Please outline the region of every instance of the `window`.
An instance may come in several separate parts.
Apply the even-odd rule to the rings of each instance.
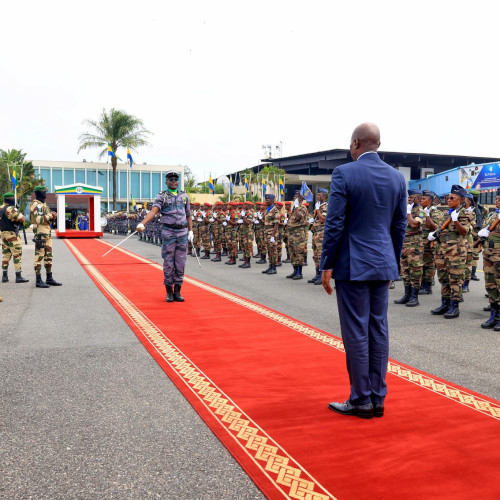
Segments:
[[[63,186],[62,169],[57,169],[53,168],[52,171],[52,187],[51,191],[53,192],[54,191],[56,186]]]
[[[140,198],[140,177],[139,172],[131,172],[131,185],[132,197],[133,195],[135,201],[138,201]]]
[[[99,170],[98,173],[98,180],[97,185],[103,188],[103,196],[107,197],[108,196],[108,192],[107,171],[105,170]],[[112,195],[111,190],[109,194],[111,198]]]
[[[76,169],[75,172],[75,182],[78,183],[85,183],[85,170],[83,169]]]
[[[64,179],[63,178],[64,185],[74,184],[74,173],[73,169],[63,169]]]
[[[141,172],[141,195],[142,199],[147,199],[151,198],[151,188],[150,184],[151,180],[150,172]]]
[[[48,190],[52,192],[51,185],[50,172],[50,168],[42,168],[40,172],[41,178],[45,181],[45,185],[48,189]]]
[[[445,176],[445,181],[448,181],[448,176]]]
[[[127,178],[127,173],[129,172],[119,172],[119,198],[126,199],[127,197],[127,183],[128,185]]]
[[[162,191],[162,185],[161,181],[163,176],[159,173],[153,173],[152,176],[152,197],[156,197],[156,194]]]
[[[96,173],[97,172],[93,169],[94,170],[87,170],[87,184],[93,186],[97,186]],[[103,192],[103,196],[107,196],[107,194],[104,190]]]

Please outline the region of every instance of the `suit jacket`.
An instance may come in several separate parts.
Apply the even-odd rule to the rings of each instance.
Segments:
[[[398,269],[407,222],[406,208],[407,204],[406,183],[404,177],[399,171],[382,161],[377,153],[367,153],[356,161],[336,167],[332,174],[330,198],[325,225],[320,270],[333,270],[332,275],[335,279],[357,281],[386,280],[396,279],[399,275]]]

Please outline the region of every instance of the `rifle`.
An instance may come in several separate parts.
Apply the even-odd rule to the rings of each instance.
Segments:
[[[25,231],[24,223],[23,221],[20,225],[22,229],[25,245],[29,244],[27,242],[26,232]],[[16,203],[16,207],[19,211],[19,207],[20,208],[18,203]]]
[[[447,218],[444,222],[442,226],[434,232],[434,235],[435,239],[439,241],[439,237],[442,231],[444,231],[449,226],[452,221],[451,217],[451,213],[450,213]],[[458,214],[465,206],[465,202],[464,202],[460,204],[460,205],[457,209],[453,209],[456,210]],[[434,245],[434,241],[431,241],[430,245],[432,249]]]
[[[488,240],[488,238],[482,237],[480,237],[473,247],[476,248],[477,246],[480,252],[482,248],[484,246],[484,242]],[[500,219],[497,217],[495,221],[489,226],[487,226],[487,228],[490,232],[494,230],[500,222]]]

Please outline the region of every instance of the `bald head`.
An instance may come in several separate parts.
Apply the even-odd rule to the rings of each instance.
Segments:
[[[351,138],[350,148],[351,156],[355,162],[359,156],[365,152],[370,151],[377,151],[380,146],[380,132],[378,126],[372,123],[364,123],[355,128]]]

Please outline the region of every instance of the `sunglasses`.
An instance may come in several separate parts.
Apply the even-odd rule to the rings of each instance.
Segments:
[[[169,181],[178,181],[178,177],[170,177],[166,180]]]

